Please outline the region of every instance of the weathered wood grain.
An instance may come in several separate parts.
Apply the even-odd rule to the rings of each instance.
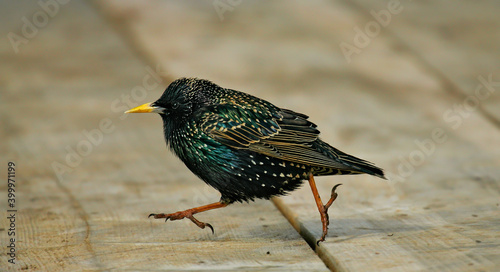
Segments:
[[[500,163],[498,127],[475,108],[464,113],[454,111],[456,105],[464,107],[464,96],[449,90],[451,84],[464,90],[478,83],[477,76],[490,73],[495,57],[492,49],[484,58],[476,58],[474,67],[485,66],[479,71],[467,67],[466,49],[479,56],[482,51],[478,44],[458,45],[451,52],[447,46],[424,46],[443,43],[434,34],[440,31],[438,24],[428,23],[428,28],[411,27],[411,32],[404,29],[401,22],[423,22],[429,17],[446,22],[448,17],[461,18],[442,4],[422,3],[416,8],[404,3],[405,10],[386,28],[398,35],[383,30],[348,63],[340,48],[340,43],[352,41],[356,26],[364,27],[370,20],[366,12],[340,1],[291,2],[285,5],[275,2],[244,2],[219,18],[212,4],[156,2],[145,5],[130,1],[113,1],[100,5],[107,15],[152,62],[164,65],[172,76],[196,76],[210,79],[225,86],[252,92],[282,106],[309,114],[322,131],[324,139],[343,150],[375,162],[387,170],[390,181],[382,181],[368,176],[320,178],[318,183],[326,198],[333,184],[343,182],[339,198],[331,210],[331,230],[327,242],[317,248],[317,252],[330,267],[340,270],[364,271],[370,270],[419,271],[494,271],[500,264],[498,219],[500,187],[498,180]],[[309,188],[303,188],[290,196],[274,202],[312,245],[320,235],[321,227]],[[481,102],[491,111],[496,97]],[[467,4],[461,4],[462,13],[467,13]],[[495,40],[489,40],[492,47],[499,45]],[[127,20],[133,14],[134,21]],[[403,44],[411,44],[410,50]]]
[[[9,160],[18,161],[19,186],[18,251],[20,263],[13,269],[50,270],[170,270],[286,270],[325,270],[324,266],[269,202],[238,205],[199,216],[216,227],[216,237],[186,221],[164,223],[143,218],[151,212],[173,211],[217,200],[217,194],[205,187],[165,150],[158,118],[154,116],[134,116],[124,120],[112,103],[142,84],[148,73],[145,67],[163,66],[160,85],[132,104],[154,100],[170,80],[184,75],[208,78],[224,86],[248,91],[283,106],[309,114],[322,131],[322,138],[343,150],[373,161],[389,171],[390,182],[382,181],[368,176],[319,178],[318,183],[325,199],[333,185],[342,182],[339,198],[331,210],[330,236],[316,251],[331,268],[356,271],[377,270],[412,271],[496,271],[500,265],[499,172],[497,92],[480,102],[484,112],[475,109],[458,113],[455,105],[465,107],[465,99],[480,84],[479,75],[497,80],[498,42],[493,34],[498,22],[495,1],[475,5],[461,1],[451,3],[401,2],[404,9],[348,63],[339,46],[343,42],[352,42],[356,26],[363,28],[371,21],[370,10],[381,11],[389,2],[356,1],[357,6],[345,1],[290,2],[286,6],[278,2],[244,2],[219,16],[212,2],[138,2],[134,1],[94,2],[130,46],[126,47],[117,35],[85,4],[72,0],[17,54],[13,54],[11,44],[0,43],[3,62],[0,66],[2,91],[0,101],[2,166]],[[307,241],[312,244],[320,236],[321,226],[309,189],[305,187],[290,196],[276,200],[275,204]],[[103,118],[110,118],[114,129],[75,167],[58,179],[51,162],[64,162],[68,147],[74,149],[85,137],[82,131],[95,129]],[[20,19],[41,9],[35,5],[9,3],[13,12],[6,14],[1,28],[7,32],[21,30]],[[442,132],[438,142],[431,139],[437,128]],[[7,237],[3,225],[0,238],[3,247]],[[2,183],[1,199],[7,194]],[[9,267],[3,254],[2,267]]]
[[[1,172],[4,178],[7,161],[15,161],[17,168],[17,257],[15,265],[8,264],[8,255],[2,253],[0,269],[37,271],[126,270],[141,271],[196,270],[219,271],[230,270],[253,271],[324,271],[329,270],[271,202],[261,201],[249,205],[241,204],[199,215],[198,219],[210,222],[215,228],[216,234],[212,235],[210,230],[201,230],[187,220],[166,223],[146,218],[150,212],[170,212],[216,201],[220,196],[200,181],[165,148],[160,118],[153,115],[122,116],[124,108],[156,99],[168,82],[155,82],[148,69],[156,69],[156,65],[142,62],[97,12],[82,1],[72,1],[61,8],[49,24],[15,54],[10,44],[1,43],[0,55],[9,61],[0,65],[2,89],[0,103],[2,149]],[[40,10],[37,4],[10,2],[1,8],[11,10],[11,14],[3,19],[13,22]],[[0,241],[4,252],[9,238],[6,229],[6,210],[2,207]],[[159,84],[144,95],[133,92],[136,87],[146,87],[143,80],[147,77],[148,85]],[[21,26],[8,24],[0,26],[2,33],[20,30]],[[2,203],[6,203],[6,183],[2,182],[0,192]],[[157,75],[165,80],[169,75]]]
[[[500,44],[500,35],[497,35],[500,24],[498,17],[500,6],[497,0],[483,1],[481,3],[465,1],[442,1],[438,3],[421,1],[399,1],[401,9],[400,13],[390,15],[388,19],[384,17],[388,10],[388,3],[397,1],[373,1],[357,0],[353,1],[342,1],[364,17],[356,25],[363,28],[370,21],[376,21],[374,14],[388,26],[382,27],[382,32],[397,39],[395,43],[401,52],[407,52],[415,55],[415,62],[423,67],[441,84],[443,89],[460,95],[462,100],[470,99],[466,102],[477,108],[500,127],[500,95],[498,91],[500,78],[500,54],[498,48]],[[489,87],[484,86],[483,81],[490,82]],[[476,105],[475,98],[481,103]]]

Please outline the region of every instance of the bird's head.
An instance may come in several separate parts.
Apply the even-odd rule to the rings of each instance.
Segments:
[[[166,89],[160,98],[156,102],[147,103],[129,110],[124,113],[156,113],[160,114],[164,121],[171,126],[185,122],[199,109],[210,104],[209,93],[206,92],[214,87],[221,88],[207,80],[192,78],[181,78],[172,82]]]

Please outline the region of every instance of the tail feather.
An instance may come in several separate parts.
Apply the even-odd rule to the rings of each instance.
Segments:
[[[356,171],[358,171],[385,179],[386,179],[383,169],[380,168],[376,166],[372,163],[370,162],[356,157],[345,153],[341,151],[334,148],[333,148],[341,161],[348,166],[354,168],[351,170]]]
[[[386,180],[383,169],[376,166],[370,162],[356,157],[343,152],[320,140],[316,142],[320,145],[320,149],[326,151],[325,155],[338,162],[346,167],[341,169],[343,171],[350,171],[345,174],[360,174],[364,173],[379,177]]]

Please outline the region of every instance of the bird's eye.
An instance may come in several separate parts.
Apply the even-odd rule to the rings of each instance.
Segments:
[[[172,108],[173,109],[177,109],[179,105],[179,103],[178,102],[174,102],[174,104],[173,102],[171,106]]]

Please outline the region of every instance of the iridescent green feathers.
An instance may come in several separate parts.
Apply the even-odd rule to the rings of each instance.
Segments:
[[[315,124],[307,120],[309,116],[293,111],[279,108],[268,102],[258,98],[238,91],[221,88],[218,96],[215,100],[218,104],[205,107],[198,117],[200,129],[222,144],[238,149],[244,149],[287,161],[308,165],[317,169],[317,175],[345,174],[354,174],[367,173],[384,178],[382,170],[370,163],[342,152],[321,141],[318,137],[320,133]]]
[[[339,151],[321,140],[316,125],[308,120],[308,116],[294,111],[280,108],[266,101],[245,93],[221,87],[209,81],[191,78],[182,78],[171,83],[160,98],[152,104],[163,109],[160,115],[163,119],[165,139],[168,145],[193,173],[221,192],[224,202],[241,201],[257,198],[267,198],[277,195],[282,195],[297,188],[309,174],[318,175],[357,174],[365,173],[384,178],[383,171],[371,163]]]

